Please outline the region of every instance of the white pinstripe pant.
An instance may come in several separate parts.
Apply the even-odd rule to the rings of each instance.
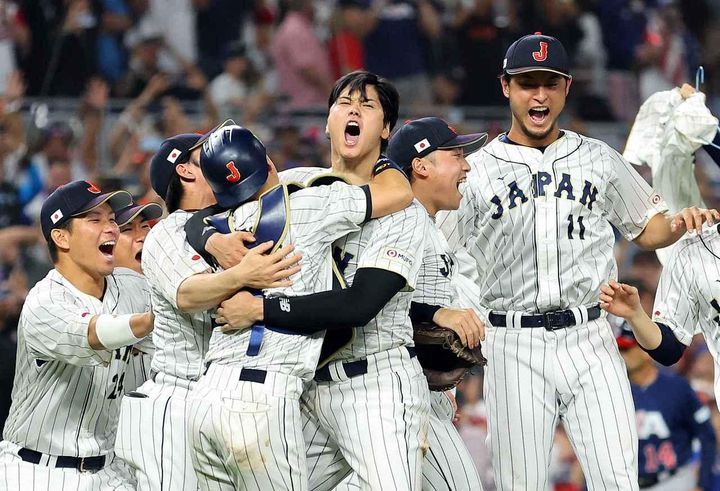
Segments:
[[[115,457],[102,470],[95,472],[81,472],[75,469],[67,468],[55,468],[23,461],[18,455],[19,445],[3,440],[0,444],[0,489],[7,491],[107,491],[114,490],[128,491],[136,489],[134,479],[127,467],[121,460]]]
[[[239,380],[242,366],[212,364],[193,390],[189,399],[190,407],[187,424],[193,465],[197,474],[199,486],[204,491],[230,491],[235,489],[265,491],[270,490],[277,491],[284,490],[303,491],[308,489],[308,476],[305,458],[305,443],[303,438],[299,402],[303,384],[301,378],[267,371],[264,383]]]
[[[589,490],[637,490],[637,450],[638,446],[633,403],[628,378],[611,329],[605,317],[581,325],[552,331],[541,328],[520,328],[486,327],[486,339],[483,348],[489,361],[485,371],[484,394],[487,407],[489,446],[498,490],[527,491],[548,489],[548,468],[555,427],[560,417],[583,469]]]
[[[422,491],[482,491],[483,487],[473,460],[461,437],[452,423],[454,409],[446,395],[442,392],[430,392],[431,409],[428,430],[429,449],[424,458],[422,470]],[[354,490],[360,488],[358,483],[357,476],[353,474],[337,487],[336,491]]]
[[[125,461],[135,475],[139,490],[156,491],[197,491],[197,480],[191,462],[187,443],[186,430],[187,396],[194,382],[159,373],[155,379],[147,381],[136,391],[148,397],[141,397],[125,395],[121,403],[120,417],[115,446],[116,454]]]
[[[416,358],[411,358],[405,348],[396,348],[368,356],[368,373],[349,378],[345,375],[341,362],[333,362],[330,372],[337,375],[338,381],[313,383],[303,395],[301,405],[305,439],[308,445],[307,463],[310,474],[310,488],[320,490],[333,489],[354,470],[360,489],[375,490],[414,491],[421,488],[423,451],[427,448],[427,430],[429,407],[429,391],[425,377]]]

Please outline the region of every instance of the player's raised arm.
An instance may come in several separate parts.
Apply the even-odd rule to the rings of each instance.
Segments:
[[[368,186],[372,206],[371,217],[376,218],[384,216],[401,210],[409,205],[414,200],[414,195],[407,177],[400,167],[390,160],[382,158],[376,164],[373,169],[373,177]]]
[[[712,225],[720,220],[720,213],[716,210],[693,207],[689,207],[682,210],[675,215],[669,216],[658,214],[651,218],[642,232],[633,240],[637,245],[646,250],[653,250],[666,247],[676,242],[688,231],[701,232],[704,222]]]
[[[677,340],[670,328],[663,324],[655,323],[642,308],[637,288],[611,280],[607,284],[602,286],[600,296],[601,308],[612,314],[625,319],[631,327],[640,347],[648,353],[652,358],[666,366],[672,365],[678,361],[684,352],[685,346]]]

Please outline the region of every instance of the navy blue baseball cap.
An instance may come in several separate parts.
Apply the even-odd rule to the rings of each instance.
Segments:
[[[141,216],[143,221],[155,220],[161,217],[163,213],[162,207],[156,203],[149,203],[142,205],[133,203],[128,206],[120,210],[116,211],[116,221],[119,227],[123,227],[133,221],[136,217]]]
[[[72,218],[82,215],[96,208],[104,203],[108,203],[114,212],[116,212],[132,203],[132,196],[125,191],[118,191],[103,193],[100,188],[90,181],[74,181],[58,188],[46,198],[42,206],[40,215],[42,232],[46,240],[50,240],[50,234],[53,229],[60,227]]]
[[[571,78],[569,67],[569,60],[566,50],[560,41],[554,37],[543,35],[539,32],[522,37],[513,43],[507,50],[503,63],[503,74],[514,75],[534,71],[547,71],[555,73],[567,78]]]
[[[168,187],[177,165],[188,162],[191,152],[200,147],[206,141],[214,131],[224,126],[234,123],[230,118],[203,135],[192,133],[179,134],[167,139],[162,142],[159,149],[153,157],[151,161],[150,170],[150,176],[151,186],[160,197],[164,199],[166,198]]]
[[[410,167],[414,158],[422,158],[436,150],[445,150],[457,148],[462,148],[466,156],[480,149],[485,143],[488,137],[487,133],[479,133],[460,135],[445,121],[436,117],[427,117],[408,122],[396,131],[394,135],[390,138],[386,153],[387,157],[396,163],[408,173]]]
[[[623,350],[632,348],[638,345],[638,343],[634,334],[626,320],[621,325],[618,334],[616,335],[616,339],[619,349]]]

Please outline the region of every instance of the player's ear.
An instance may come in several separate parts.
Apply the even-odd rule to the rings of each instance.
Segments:
[[[188,163],[185,163],[176,165],[176,172],[182,180],[187,181],[195,181],[197,176],[196,175],[197,172],[201,172],[199,167],[192,165]]]
[[[569,92],[572,81],[572,77],[568,77],[567,79],[566,77],[566,84],[565,95],[567,96]]]
[[[384,140],[388,140],[391,132],[389,126],[389,124],[385,124],[385,125],[381,134],[381,138]]]
[[[417,158],[417,157],[413,159],[411,166],[413,171],[417,176],[421,177],[425,177],[429,176],[428,161],[426,158]]]
[[[69,230],[65,229],[52,229],[50,237],[55,244],[57,249],[65,251],[69,250]]]
[[[509,98],[509,83],[510,81],[508,76],[504,75],[499,78],[502,90],[503,93],[506,98]]]

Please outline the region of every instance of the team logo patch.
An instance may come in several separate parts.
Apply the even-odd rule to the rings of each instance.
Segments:
[[[660,316],[661,314],[662,313],[658,310],[657,309],[654,313],[655,316]]]
[[[181,153],[180,149],[174,148],[167,157],[167,161],[174,164],[180,155]]]
[[[418,153],[420,153],[426,149],[430,147],[429,141],[425,138],[414,144],[414,147]]]
[[[662,198],[659,193],[655,192],[649,198],[649,202],[654,205],[655,205],[659,204],[662,200]]]
[[[226,176],[226,180],[232,183],[236,183],[241,179],[241,175],[237,169],[235,165],[234,161],[231,161],[226,164],[226,168],[231,172]]]
[[[408,264],[412,264],[413,260],[411,257],[404,252],[394,248],[384,248],[383,255],[387,258],[394,261],[401,261]]]
[[[59,220],[63,218],[64,215],[60,209],[58,209],[50,217],[53,224],[56,224]]]
[[[192,260],[195,261],[199,260],[201,257],[201,256],[196,254],[191,257]]]
[[[539,51],[532,52],[532,56],[535,61],[540,62],[544,61],[547,59],[548,49],[548,42],[544,42],[540,41],[540,47]]]
[[[101,191],[101,189],[91,181],[86,181],[89,185],[90,186],[86,189],[90,192],[95,194],[99,194]]]
[[[285,312],[289,312],[291,311],[291,307],[290,302],[288,298],[281,298],[279,302],[279,306],[281,310]]]

